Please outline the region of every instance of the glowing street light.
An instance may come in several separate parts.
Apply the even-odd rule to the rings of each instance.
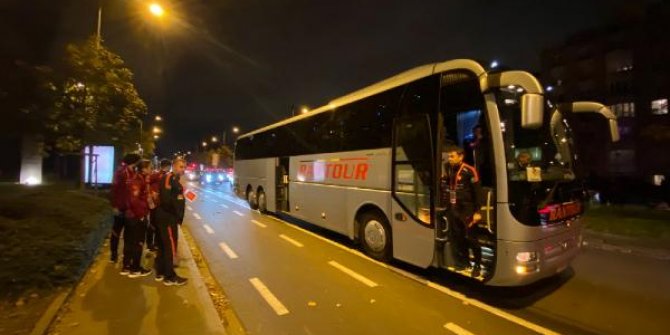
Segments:
[[[207,146],[207,142],[205,141],[203,141],[202,144],[203,147],[206,147]]]
[[[218,140],[219,139],[215,136],[212,136],[211,141],[211,142],[216,143]]]
[[[162,133],[162,129],[158,128],[160,127],[154,126],[153,128],[153,132],[154,134],[158,134]]]
[[[234,134],[238,134],[240,130],[238,126],[237,128],[236,126],[232,128],[232,130]]]
[[[310,110],[306,107],[302,107],[301,109],[301,113],[304,114],[308,113],[309,111]]]
[[[154,120],[159,122],[162,121],[162,117],[160,115],[156,115],[154,119]]]
[[[158,17],[162,17],[165,13],[164,9],[163,8],[160,4],[156,3],[150,3],[148,7],[150,13],[155,16]]]
[[[159,135],[155,135],[153,136],[154,140],[158,140],[159,139]]]

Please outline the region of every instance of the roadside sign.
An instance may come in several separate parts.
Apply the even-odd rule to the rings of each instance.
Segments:
[[[197,194],[193,191],[189,189],[190,190],[186,190],[184,193],[185,198],[190,202],[194,202],[197,198],[198,197]]]

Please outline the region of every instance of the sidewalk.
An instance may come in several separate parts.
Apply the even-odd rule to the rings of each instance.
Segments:
[[[161,282],[155,282],[153,274],[146,277],[131,279],[119,274],[120,262],[116,264],[109,263],[109,250],[108,241],[69,299],[62,307],[48,334],[55,335],[122,334],[126,335],[145,334],[225,334],[225,330],[212,302],[185,239],[180,237],[178,248],[181,265],[176,271],[190,281],[184,286],[166,286]],[[149,256],[143,259],[146,268],[152,268],[153,257]]]

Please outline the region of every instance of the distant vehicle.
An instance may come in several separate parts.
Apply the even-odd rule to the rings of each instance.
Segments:
[[[223,169],[209,168],[211,169],[206,169],[201,173],[200,178],[200,183],[204,185],[205,184],[221,184],[225,182],[229,182],[230,180],[229,174]]]
[[[444,268],[495,286],[525,285],[564,271],[578,253],[582,240],[583,189],[574,172],[577,159],[567,115],[573,112],[598,112],[608,120],[613,141],[618,140],[616,119],[606,107],[597,103],[577,103],[554,106],[545,100],[543,87],[532,74],[521,71],[490,72],[472,60],[454,60],[418,67],[332,101],[323,107],[240,136],[235,145],[235,192],[260,212],[283,213],[339,233],[359,242],[364,252],[375,259],[387,261],[393,258],[421,267]],[[441,199],[440,179],[444,172],[442,154],[446,145],[466,147],[466,162],[478,169],[484,193],[481,221],[477,223],[477,242],[482,251],[482,275],[457,268],[459,257]],[[471,145],[477,125],[484,135],[475,146]],[[518,164],[522,152],[526,162]]]

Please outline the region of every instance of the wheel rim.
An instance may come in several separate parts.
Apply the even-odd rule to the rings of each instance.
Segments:
[[[259,196],[259,207],[261,210],[265,210],[266,208],[265,195],[264,193],[260,193]]]
[[[364,231],[364,236],[366,244],[371,249],[376,252],[383,251],[386,245],[386,238],[385,229],[382,223],[376,220],[370,220],[365,224]]]

